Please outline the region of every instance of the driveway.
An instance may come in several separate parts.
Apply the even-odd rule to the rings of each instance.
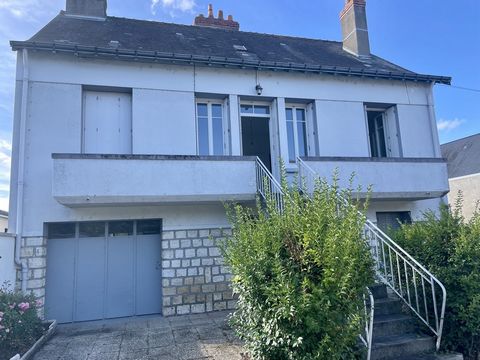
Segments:
[[[55,334],[33,358],[35,360],[109,360],[146,359],[171,360],[198,360],[241,360],[242,346],[226,323],[227,312],[217,312],[207,314],[189,315],[165,318],[158,316],[137,317],[71,324],[59,325]]]

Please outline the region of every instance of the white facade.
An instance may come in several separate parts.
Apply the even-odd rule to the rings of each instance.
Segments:
[[[46,237],[45,224],[56,222],[100,221],[162,218],[164,231],[196,230],[229,227],[222,201],[252,201],[255,197],[255,164],[252,158],[228,158],[245,155],[241,105],[255,105],[268,107],[268,137],[272,174],[279,176],[279,158],[285,163],[289,173],[295,173],[296,165],[289,155],[286,108],[301,109],[305,115],[305,139],[299,139],[302,130],[295,129],[295,144],[306,140],[308,155],[306,159],[321,175],[329,176],[337,166],[345,179],[354,170],[363,186],[373,185],[373,200],[368,214],[374,222],[376,211],[407,211],[415,218],[424,209],[437,206],[441,196],[448,192],[445,164],[438,160],[440,152],[433,108],[431,84],[326,75],[216,68],[87,59],[66,55],[31,52],[26,56],[19,52],[17,68],[12,175],[9,227],[26,241]],[[165,155],[199,155],[199,136],[198,103],[209,102],[221,105],[222,114],[217,116],[225,158],[199,159],[192,157],[180,160]],[[365,160],[372,155],[367,110],[378,106],[396,110],[388,115],[390,123],[386,147],[394,148],[388,162]],[[109,118],[109,105],[121,112],[118,123],[91,124],[91,111]],[[27,258],[27,268],[44,270],[48,265],[44,254],[36,258]],[[28,287],[44,298],[45,275]],[[121,154],[125,157],[89,157],[80,155],[90,153]],[[210,111],[205,119],[211,133],[214,126]],[[264,92],[259,97],[254,86],[260,82]],[[112,132],[118,131],[112,140],[102,134]],[[364,158],[365,162],[351,161],[347,158]],[[424,162],[410,158],[438,159]],[[330,161],[315,161],[328,156]],[[101,104],[102,96],[110,100]]]

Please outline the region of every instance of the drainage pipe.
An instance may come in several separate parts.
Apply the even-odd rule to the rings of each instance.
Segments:
[[[24,181],[25,155],[26,129],[27,116],[28,96],[29,84],[28,51],[27,49],[22,49],[22,63],[23,67],[22,82],[22,89],[19,132],[18,153],[17,185],[16,211],[15,263],[21,270],[21,289],[24,294],[27,289],[27,281],[28,265],[25,259],[21,260],[21,244],[23,229],[23,203]]]

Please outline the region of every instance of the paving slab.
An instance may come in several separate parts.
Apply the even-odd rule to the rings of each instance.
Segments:
[[[159,316],[146,316],[58,325],[56,333],[34,356],[33,360],[174,360],[241,360],[243,351],[242,343],[234,334],[233,330],[228,326],[227,319],[229,312],[224,311],[211,313],[179,316],[166,318]]]

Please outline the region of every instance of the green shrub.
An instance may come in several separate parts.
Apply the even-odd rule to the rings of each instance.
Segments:
[[[34,295],[26,295],[16,292],[7,291],[5,286],[0,289],[0,360],[9,359],[18,353],[23,354],[35,343],[42,334],[44,330],[42,323],[37,314],[37,304]]]
[[[232,236],[225,241],[222,250],[226,263],[231,267],[233,291],[238,295],[237,309],[232,316],[231,323],[253,359],[269,360],[298,359],[342,359],[355,358],[358,348],[358,336],[361,332],[361,316],[365,287],[373,282],[372,261],[367,244],[362,238],[362,230],[365,219],[356,206],[348,205],[341,200],[336,190],[325,183],[317,183],[312,201],[308,201],[297,192],[284,188],[291,200],[286,202],[283,214],[277,211],[272,201],[268,201],[266,211],[258,201],[256,210],[237,206],[228,208],[233,230]],[[351,200],[351,191],[343,191],[342,196]]]
[[[471,220],[466,223],[462,217],[460,207],[453,210],[443,204],[437,213],[433,211],[426,211],[423,221],[412,224],[406,224],[393,234],[394,240],[430,270],[444,285],[447,291],[446,310],[442,346],[444,350],[458,351],[463,353],[466,359],[478,359],[480,355],[480,213],[475,214]]]

